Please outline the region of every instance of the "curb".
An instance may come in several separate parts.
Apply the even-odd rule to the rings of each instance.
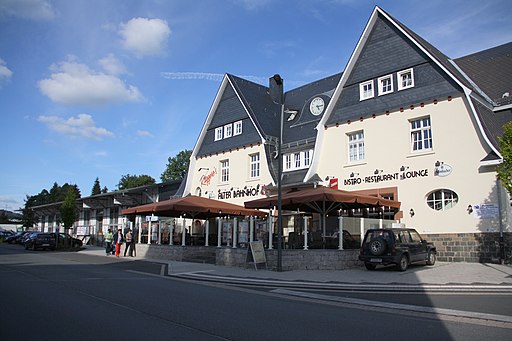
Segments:
[[[226,276],[206,274],[202,272],[195,272],[177,273],[173,274],[168,272],[167,276],[200,281],[253,286],[268,286],[284,288],[318,289],[343,291],[400,292],[452,292],[477,293],[481,292],[490,293],[512,293],[512,285],[470,285],[458,284],[434,285],[430,284],[420,285],[393,284],[347,283],[319,282],[297,281],[292,281],[269,279],[241,278],[241,277]]]

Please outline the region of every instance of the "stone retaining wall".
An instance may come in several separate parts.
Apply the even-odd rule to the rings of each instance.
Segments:
[[[152,259],[156,259],[174,261],[184,261],[206,263],[210,263],[222,266],[230,266],[248,268],[253,268],[255,264],[247,262],[248,251],[247,248],[238,248],[224,247],[218,248],[214,246],[206,247],[195,246],[161,245],[136,244],[136,250],[137,256]],[[284,249],[282,252],[282,267],[284,271],[293,270],[339,270],[362,266],[362,263],[357,259],[359,252],[358,250],[290,250]],[[277,270],[277,250],[265,250],[268,270]],[[260,269],[265,265],[259,265]]]
[[[457,234],[435,234],[423,235],[424,238],[431,242],[433,242],[437,249],[437,260],[445,262],[468,262],[491,263],[495,263],[499,262],[499,241],[500,237],[499,233],[461,233]],[[504,244],[507,249],[512,246],[512,232],[504,233]]]
[[[437,260],[444,262],[467,262],[496,263],[500,261],[499,248],[499,233],[461,233],[459,234],[426,234],[422,236],[429,241],[433,242],[437,249]],[[247,268],[252,268],[255,264],[247,262],[248,256],[247,248],[218,247],[167,245],[160,245],[136,244],[137,256],[153,259],[159,259],[173,261],[208,263],[224,266],[231,266]],[[282,267],[283,271],[296,270],[340,270],[362,266],[363,264],[358,259],[359,250],[326,250],[320,249],[298,250],[282,249]],[[265,250],[267,265],[268,270],[277,270],[277,249]],[[504,233],[504,244],[507,251],[512,247],[512,233]]]
[[[358,260],[359,250],[292,250],[284,249],[282,252],[282,267],[283,271],[298,270],[340,270],[357,267],[360,267],[364,264]],[[217,265],[241,267],[247,268],[254,267],[254,263],[247,263],[247,249],[221,248],[217,250]],[[277,270],[277,249],[265,250],[265,254],[268,270]],[[259,268],[264,266],[262,263]]]

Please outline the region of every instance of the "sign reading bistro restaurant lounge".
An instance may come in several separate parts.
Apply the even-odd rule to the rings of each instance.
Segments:
[[[344,186],[357,185],[364,183],[377,183],[386,181],[399,180],[405,180],[413,178],[424,177],[428,177],[429,174],[428,169],[423,169],[421,170],[413,170],[393,173],[383,174],[379,174],[362,177],[353,177],[348,179],[344,179]]]

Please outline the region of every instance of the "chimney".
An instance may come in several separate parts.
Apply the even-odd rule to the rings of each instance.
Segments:
[[[272,101],[276,104],[282,104],[283,100],[283,80],[279,74],[275,74],[273,77],[269,78],[269,95]]]

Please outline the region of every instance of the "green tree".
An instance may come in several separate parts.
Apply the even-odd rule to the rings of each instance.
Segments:
[[[168,157],[168,163],[165,170],[161,175],[162,182],[173,180],[178,180],[183,179],[188,171],[191,156],[192,152],[191,150],[183,150],[178,153],[175,157]]]
[[[104,187],[101,191],[101,193],[108,193],[108,189],[105,185]]]
[[[138,187],[147,185],[156,184],[155,179],[148,175],[134,175],[126,174],[128,175],[123,175],[118,184],[118,189],[120,190]]]
[[[80,198],[81,196],[80,191],[77,185],[71,185],[67,183],[61,187],[55,182],[52,187],[50,191],[44,189],[38,194],[31,196],[27,195],[25,201],[25,205],[22,211],[22,222],[23,226],[30,227],[35,224],[35,217],[33,212],[32,207],[56,203],[64,201],[68,190],[72,192],[75,199]]]
[[[101,188],[99,178],[97,177],[92,188],[91,194],[92,196],[95,195],[101,194]]]
[[[7,216],[6,212],[2,210],[1,209],[0,218],[0,223],[2,224],[6,224],[10,223],[9,218]]]
[[[503,126],[503,135],[498,138],[500,145],[500,152],[503,157],[503,163],[497,166],[497,171],[498,177],[510,195],[512,195],[512,120]]]
[[[78,217],[78,210],[76,202],[76,193],[73,187],[69,187],[66,194],[65,199],[60,208],[61,221],[64,227],[65,232],[71,228]]]

